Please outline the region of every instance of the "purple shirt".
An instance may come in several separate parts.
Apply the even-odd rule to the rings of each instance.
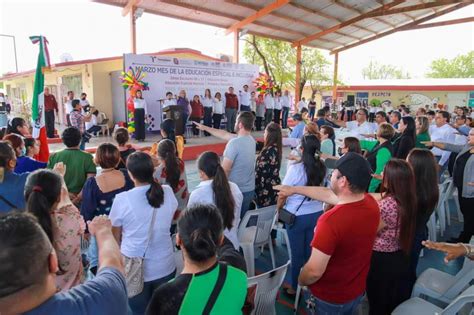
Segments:
[[[177,102],[177,106],[181,107],[183,114],[189,115],[189,100],[187,98],[179,97],[178,96]]]

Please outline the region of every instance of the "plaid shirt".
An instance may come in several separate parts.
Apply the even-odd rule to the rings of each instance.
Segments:
[[[70,118],[71,126],[74,127],[75,127],[83,134],[85,130],[84,117],[80,111],[74,110],[70,113]]]

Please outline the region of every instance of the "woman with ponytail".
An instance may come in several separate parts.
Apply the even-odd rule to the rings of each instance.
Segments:
[[[310,244],[314,235],[314,230],[318,219],[323,212],[323,206],[322,202],[316,200],[312,200],[302,195],[297,194],[287,197],[279,196],[277,204],[278,210],[283,208],[296,215],[294,222],[291,226],[286,226],[289,238],[292,258],[291,267],[291,288],[287,288],[284,292],[291,297],[295,296],[298,283],[298,277],[300,270],[311,255],[311,248]],[[326,172],[326,168],[323,162],[318,155],[320,150],[320,142],[315,135],[304,135],[299,147],[301,158],[299,162],[289,165],[288,169],[282,184],[290,186],[323,186]]]
[[[225,225],[218,210],[213,205],[197,205],[190,208],[182,214],[178,222],[178,232],[176,238],[177,245],[181,247],[184,260],[184,268],[181,274],[173,280],[159,287],[154,293],[147,310],[146,314],[223,314],[234,315],[241,314],[247,292],[247,277],[245,272],[229,265],[218,262],[217,254],[218,248],[224,240],[223,231]]]
[[[116,195],[109,215],[112,225],[112,230],[117,241],[121,248],[122,255],[129,258],[143,257],[144,271],[144,287],[141,293],[129,299],[129,304],[133,314],[144,314],[149,301],[155,289],[162,284],[167,282],[173,278],[176,269],[170,231],[171,226],[178,204],[171,187],[158,183],[153,177],[154,168],[152,160],[148,154],[141,152],[135,152],[128,157],[126,165],[130,176],[135,185],[133,189]]]
[[[154,176],[159,183],[163,185],[165,184],[171,187],[178,202],[178,208],[175,219],[179,216],[180,212],[186,208],[189,196],[184,161],[177,157],[175,144],[171,140],[165,139],[158,142],[157,152],[158,162],[159,164],[155,171]]]
[[[52,243],[59,261],[59,270],[56,277],[56,288],[64,292],[81,283],[84,279],[81,252],[81,241],[85,228],[85,223],[78,210],[69,199],[67,189],[61,176],[55,172],[50,170],[37,170],[29,175],[25,187],[25,195],[27,211],[34,215]]]
[[[224,234],[232,243],[235,249],[239,250],[239,244],[237,235],[237,231],[240,221],[240,212],[243,199],[243,196],[236,184],[229,181],[228,180],[224,170],[221,165],[219,156],[215,152],[208,151],[201,154],[197,161],[197,165],[201,182],[191,194],[188,203],[188,207],[198,204],[210,204],[215,205],[221,214],[224,226]]]

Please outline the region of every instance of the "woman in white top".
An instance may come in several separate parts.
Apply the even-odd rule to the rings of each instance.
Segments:
[[[148,154],[141,152],[135,152],[127,158],[127,169],[135,185],[133,189],[116,195],[109,216],[112,223],[114,235],[121,248],[122,255],[130,258],[135,257],[144,257],[144,287],[141,293],[129,299],[129,304],[133,314],[144,314],[154,290],[162,284],[167,282],[174,277],[176,268],[175,264],[172,241],[170,235],[171,224],[178,204],[171,188],[166,185],[161,185],[153,179],[154,168],[152,160]],[[150,227],[152,235],[149,240]],[[154,221],[153,215],[156,211]]]
[[[291,265],[291,283],[292,287],[285,290],[284,292],[291,297],[295,296],[298,283],[298,278],[300,270],[311,254],[311,244],[314,234],[314,230],[318,219],[323,212],[323,204],[319,201],[315,200],[311,200],[301,195],[293,195],[287,198],[279,196],[277,203],[277,208],[286,210],[296,215],[294,222],[291,226],[286,226],[290,244],[292,260]],[[324,164],[317,154],[320,149],[320,142],[315,135],[305,135],[302,139],[299,149],[301,152],[301,161],[290,165],[281,185],[298,186],[322,186],[326,172],[326,168]]]
[[[215,152],[208,151],[201,154],[197,162],[197,166],[199,171],[199,175],[202,181],[191,194],[188,203],[188,208],[197,204],[211,204],[216,206],[220,212],[222,216],[225,229],[224,234],[232,243],[235,249],[239,250],[239,244],[237,236],[237,231],[240,221],[240,214],[243,196],[238,187],[235,183],[228,181],[227,177],[220,163],[219,157]]]
[[[220,92],[216,92],[214,100],[213,98],[213,117],[212,115],[213,123],[213,128],[218,129],[220,129],[221,120],[223,115],[225,111],[225,105]]]
[[[136,96],[134,99],[134,111],[135,133],[135,139],[139,141],[144,141],[145,139],[145,123],[147,115],[147,104],[145,100],[143,99],[141,90],[136,91]]]
[[[204,125],[210,127],[212,127],[212,115],[214,103],[212,97],[210,89],[206,89],[205,91],[205,95],[200,97],[201,103],[203,104],[204,110]],[[206,136],[210,136],[209,132],[204,132],[205,137]]]

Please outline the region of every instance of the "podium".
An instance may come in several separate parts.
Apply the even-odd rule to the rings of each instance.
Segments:
[[[167,120],[168,118],[174,120],[175,124],[175,134],[178,135],[183,135],[185,131],[184,129],[183,131],[183,120],[182,111],[181,107],[180,107],[176,105],[167,106],[164,110]]]

